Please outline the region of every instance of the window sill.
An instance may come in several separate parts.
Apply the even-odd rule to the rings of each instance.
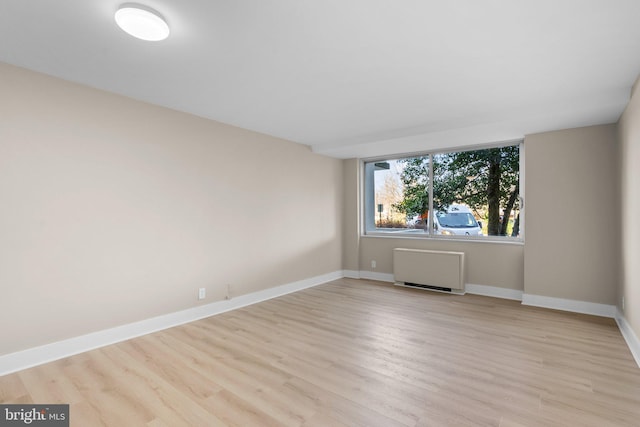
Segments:
[[[524,246],[524,239],[522,238],[502,237],[504,238],[485,236],[479,236],[475,237],[469,236],[452,236],[416,234],[399,231],[391,231],[389,232],[377,231],[360,234],[362,238],[404,239],[421,239],[433,241],[441,241],[463,243],[487,243],[492,244],[515,245]]]

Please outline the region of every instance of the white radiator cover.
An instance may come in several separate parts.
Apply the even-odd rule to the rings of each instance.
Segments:
[[[464,261],[464,252],[421,250],[401,248],[394,248],[393,253],[393,260],[394,278],[397,284],[430,286],[442,288],[450,288],[453,293],[464,293],[465,276]]]

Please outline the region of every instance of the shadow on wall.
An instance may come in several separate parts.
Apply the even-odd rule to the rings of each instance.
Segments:
[[[322,242],[305,248],[293,247],[285,253],[280,253],[278,257],[272,257],[267,251],[261,255],[263,263],[255,269],[251,267],[250,258],[246,258],[246,270],[241,274],[230,273],[224,280],[228,280],[227,283],[231,283],[232,297],[266,289],[276,286],[286,284],[316,276],[341,270],[341,263],[342,255],[341,242],[327,238]],[[247,253],[243,251],[239,256],[247,257]]]

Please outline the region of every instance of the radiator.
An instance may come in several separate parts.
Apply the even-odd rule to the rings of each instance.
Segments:
[[[393,269],[396,285],[414,287],[456,293],[464,293],[465,276],[464,271],[464,253],[458,252],[423,250],[419,250],[400,248],[394,248],[393,253]]]

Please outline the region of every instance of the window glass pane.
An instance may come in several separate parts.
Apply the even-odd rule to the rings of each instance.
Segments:
[[[434,208],[437,212],[434,227],[434,234],[458,235],[519,236],[519,145],[511,146],[471,151],[442,153],[434,155],[434,191]]]
[[[399,209],[398,205],[403,202],[404,194],[401,178],[403,167],[401,161],[395,160],[389,160],[385,161],[375,162],[372,164],[374,188],[374,219],[375,229],[391,231],[401,231],[407,229],[406,215]]]
[[[398,161],[400,174],[400,181],[402,185],[403,197],[396,205],[397,209],[405,215],[407,227],[414,232],[429,232],[429,189],[430,155],[403,159]]]

